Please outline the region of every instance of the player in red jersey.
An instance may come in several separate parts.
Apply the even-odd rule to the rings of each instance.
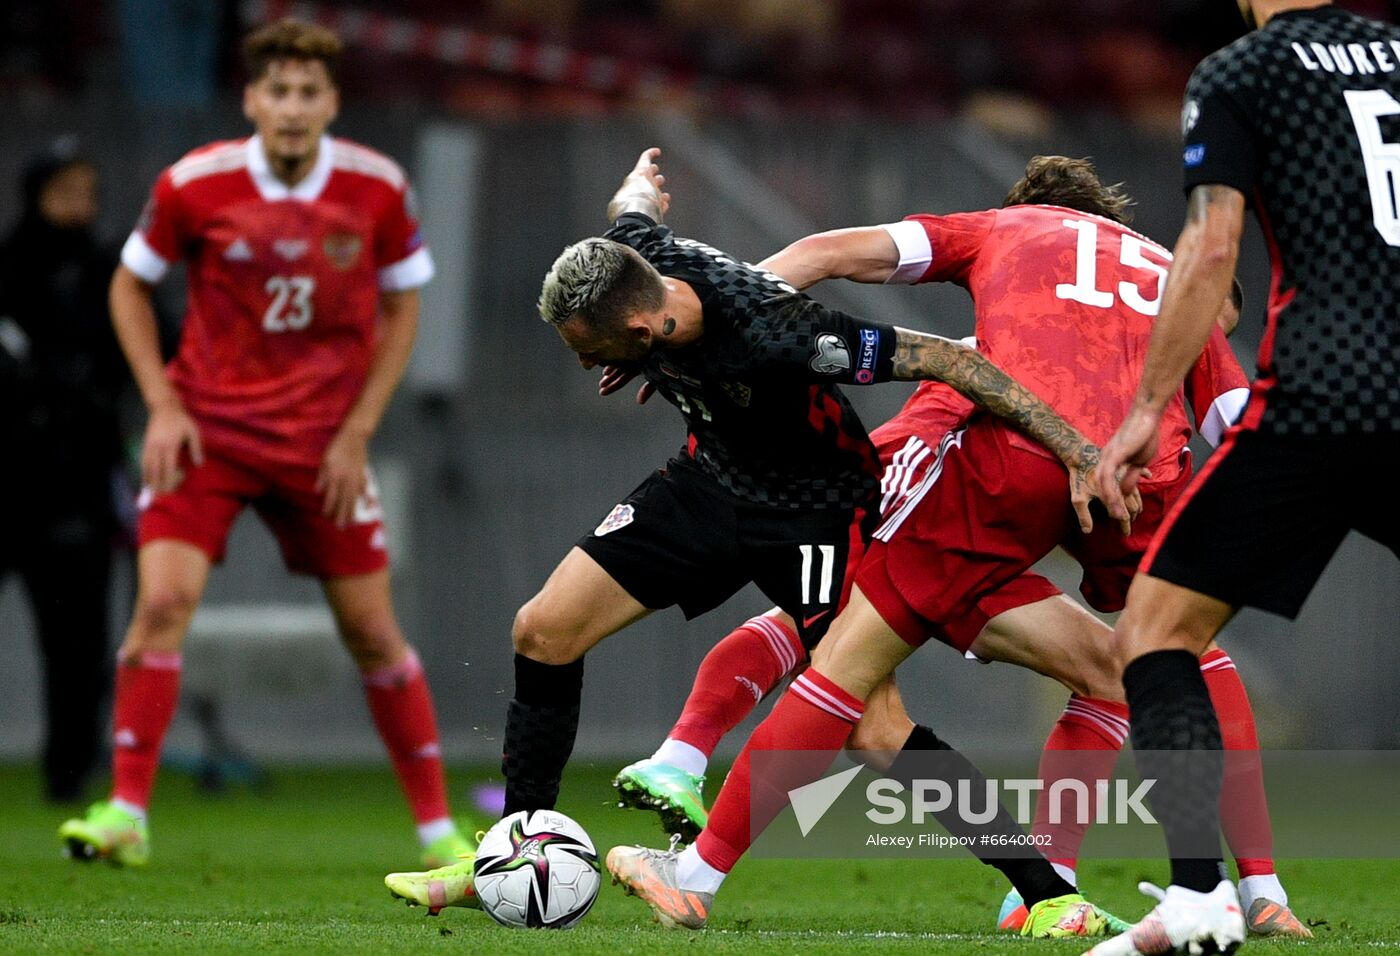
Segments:
[[[829,639],[815,651],[815,668],[802,677],[750,742],[750,749],[837,749],[883,674],[929,636],[1040,670],[1081,691],[1111,686],[1092,662],[1108,662],[1107,628],[1075,607],[1027,568],[1059,543],[1086,566],[1085,596],[1100,609],[1117,610],[1149,535],[1080,534],[1066,527],[1061,509],[1044,496],[1052,483],[1016,438],[978,420],[959,430],[970,409],[922,387],[898,417],[875,433],[886,465],[882,528],[857,577],[858,592],[836,625],[835,668],[822,662],[834,652]],[[1099,406],[1125,400],[1119,381],[1144,350],[1170,254],[1117,222],[1127,201],[1099,185],[1086,163],[1038,157],[1000,210],[943,217],[912,217],[901,224],[812,236],[762,264],[800,287],[836,275],[867,281],[956,281],[968,287],[977,304],[979,346],[1025,376],[1038,395],[1061,404],[1070,419],[1102,433],[1114,421]],[[747,748],[697,844],[676,861],[680,889],[712,893],[749,840]],[[1155,523],[1189,477],[1187,412],[1178,398],[1143,502],[1145,523]],[[1224,404],[1215,400],[1245,383],[1221,330],[1199,362],[1192,398],[1212,432]],[[932,750],[939,742],[927,728],[912,728],[891,688],[870,701],[876,726],[857,736],[855,746]],[[991,619],[1029,605],[1036,609],[1004,626],[983,631]],[[1046,642],[1041,626],[1067,625],[1070,635]],[[762,619],[752,630],[765,635],[782,631],[780,620]],[[805,780],[762,782],[765,789],[782,794]],[[619,858],[619,869],[637,872],[634,860]],[[1052,199],[1076,209],[1038,205]]]
[[[73,857],[142,865],[149,857],[146,815],[163,737],[176,709],[183,640],[213,564],[222,559],[229,528],[245,506],[252,505],[277,538],[289,570],[319,577],[343,640],[361,672],[369,706],[417,822],[426,863],[444,862],[472,849],[449,816],[433,705],[421,664],[400,630],[392,606],[384,530],[368,463],[368,445],[408,361],[418,321],[419,290],[433,275],[402,169],[373,150],[324,134],[340,104],[333,71],[342,45],[333,32],[286,19],[251,34],[243,45],[249,78],[243,108],[257,135],[196,149],[162,173],[113,279],[110,298],[116,330],[150,413],[142,459],[137,602],[119,658],[114,717],[114,785],[111,798],[59,829]],[[188,306],[179,354],[163,368],[151,302],[153,286],[182,258],[188,267]]]

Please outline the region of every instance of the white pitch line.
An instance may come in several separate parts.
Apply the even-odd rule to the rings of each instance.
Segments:
[[[972,942],[986,941],[1000,936],[991,934],[888,931],[863,931],[775,930],[708,929],[706,935],[746,936],[781,939],[821,939],[834,937],[840,939],[904,939],[920,941]]]

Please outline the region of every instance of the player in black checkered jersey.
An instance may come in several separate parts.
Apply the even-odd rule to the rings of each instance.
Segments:
[[[615,225],[604,237],[582,240],[564,251],[545,279],[539,309],[588,369],[606,366],[599,392],[609,394],[635,373],[682,412],[690,436],[682,453],[645,481],[571,551],[515,621],[516,687],[505,736],[506,811],[552,807],[575,732],[584,653],[600,640],[656,609],[678,604],[689,618],[714,608],[751,581],[794,617],[808,646],[815,644],[840,605],[876,517],[880,472],[875,448],[837,384],[937,378],[1026,430],[1066,462],[1081,523],[1089,526],[1087,471],[1098,450],[1053,411],[965,344],[849,316],[816,303],[777,278],[696,241],[677,238],[659,222],[670,203],[653,149],[645,151],[608,208]]]
[[[877,452],[838,385],[932,378],[946,381],[992,412],[1010,419],[1052,450],[1069,467],[1080,522],[1090,526],[1085,466],[1098,450],[1052,410],[964,343],[883,325],[825,308],[781,280],[701,243],[675,237],[660,221],[670,202],[652,149],[645,151],[608,208],[615,225],[603,237],[582,240],[563,251],[545,279],[539,309],[588,369],[607,366],[599,390],[606,395],[635,373],[682,412],[690,435],[682,452],[640,485],[568,554],[541,590],[516,616],[516,685],[505,736],[506,811],[552,807],[574,736],[584,654],[596,643],[656,609],[679,605],[689,618],[711,610],[751,581],[793,617],[808,648],[817,642],[841,604],[876,518],[880,471]]]
[[[1220,730],[1195,657],[1242,605],[1294,617],[1344,536],[1354,529],[1395,549],[1400,545],[1400,514],[1393,496],[1337,494],[1346,481],[1400,455],[1400,221],[1395,190],[1400,163],[1400,30],[1312,0],[1239,0],[1247,21],[1259,29],[1203,60],[1190,79],[1183,117],[1185,179],[1190,202],[1134,408],[1105,450],[1099,473],[1111,511],[1120,513],[1113,485],[1132,490],[1155,445],[1156,421],[1209,333],[1214,311],[1234,272],[1246,205],[1253,205],[1269,243],[1275,271],[1257,380],[1249,406],[1161,530],[1145,557],[1118,625],[1133,743],[1143,775],[1157,778],[1154,807],[1172,855],[1172,884],[1136,930],[1094,949],[1095,954],[1158,952],[1207,939],[1226,947],[1242,940],[1244,927],[1233,887],[1224,879],[1219,850]]]

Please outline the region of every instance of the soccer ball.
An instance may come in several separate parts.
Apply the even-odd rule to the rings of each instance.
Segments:
[[[589,836],[579,824],[559,812],[543,810],[515,812],[499,821],[482,837],[474,863],[475,889],[484,911],[501,925],[522,928],[570,928],[585,916],[595,901],[601,882],[598,854]]]

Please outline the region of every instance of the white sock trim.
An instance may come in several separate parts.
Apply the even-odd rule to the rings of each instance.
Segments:
[[[1051,863],[1052,867],[1064,880],[1077,889],[1077,875],[1075,869],[1067,865],[1060,863]]]
[[[680,854],[677,865],[677,881],[682,889],[698,892],[716,893],[728,874],[714,868],[704,861],[693,843]]]
[[[676,767],[696,776],[703,776],[707,770],[708,758],[702,751],[690,744],[667,737],[653,755],[653,760],[671,766]]]
[[[457,828],[453,820],[447,816],[438,819],[427,821],[417,825],[417,833],[421,844],[425,847],[437,840],[455,833]]]
[[[146,822],[147,812],[147,808],[119,798],[115,798],[109,801],[110,805],[131,815],[143,823]]]
[[[1238,886],[1242,906],[1246,913],[1256,899],[1263,898],[1287,906],[1288,896],[1276,873],[1245,877],[1239,881]]]

